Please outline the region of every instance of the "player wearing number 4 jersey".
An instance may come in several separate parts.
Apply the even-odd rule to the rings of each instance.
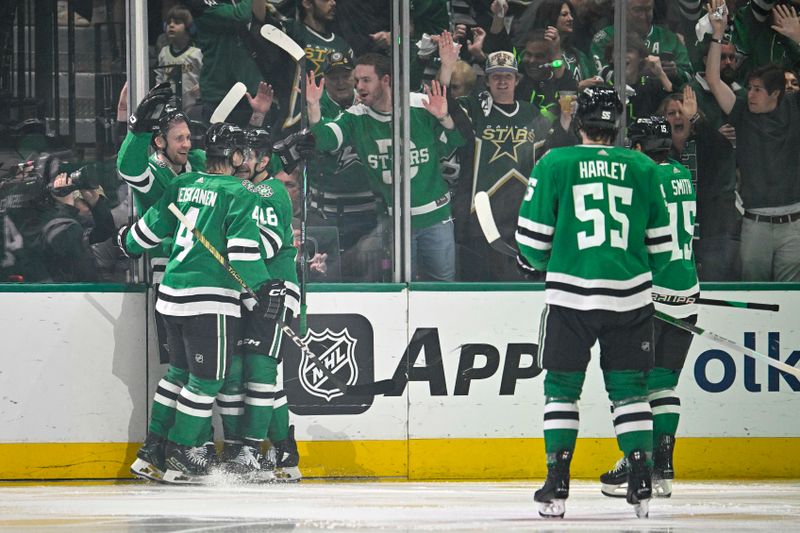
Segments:
[[[660,182],[667,202],[673,243],[668,266],[654,276],[653,293],[656,309],[695,324],[697,320],[697,309],[693,302],[699,295],[699,286],[692,249],[696,208],[694,187],[688,169],[667,157],[672,144],[671,127],[664,117],[639,118],[629,127],[628,134],[632,148],[645,153],[658,164]],[[675,391],[692,339],[691,333],[661,321],[655,321],[655,366],[647,375],[648,400],[653,414],[653,489],[656,496],[671,497],[674,474],[672,458],[679,419],[680,401]],[[624,497],[626,489],[628,465],[624,456],[612,469],[601,476],[603,495]]]
[[[240,337],[239,320],[243,303],[265,318],[274,319],[281,312],[284,292],[274,292],[265,263],[259,223],[264,218],[258,197],[232,176],[234,169],[242,164],[244,133],[237,127],[226,124],[214,124],[205,136],[209,172],[193,172],[176,177],[169,185],[161,199],[134,225],[120,229],[119,245],[128,254],[141,253],[157,246],[169,236],[175,236],[155,308],[165,316],[170,363],[167,375],[160,383],[154,402],[151,428],[160,427],[163,431],[155,436],[167,439],[164,481],[176,483],[201,483],[212,467],[204,444],[211,431],[212,405],[227,372],[233,348]],[[242,296],[242,288],[218,265],[217,261],[168,210],[173,202],[215,247],[225,251],[226,258],[249,286],[257,289],[258,303]]]
[[[657,177],[658,167],[643,154],[610,146],[616,136],[622,105],[614,90],[607,88],[586,88],[578,97],[577,125],[584,144],[550,151],[534,168],[521,208],[516,239],[519,246],[521,267],[546,271],[545,305],[540,324],[538,366],[547,370],[544,384],[545,394],[544,434],[548,473],[544,486],[533,495],[543,517],[563,517],[569,490],[569,469],[579,428],[578,404],[592,347],[599,339],[601,366],[608,395],[615,409],[614,426],[619,446],[629,463],[627,501],[634,506],[638,517],[647,516],[651,489],[653,423],[645,374],[653,367],[653,307],[651,295],[653,272],[661,270],[670,259],[671,239],[669,216]]]

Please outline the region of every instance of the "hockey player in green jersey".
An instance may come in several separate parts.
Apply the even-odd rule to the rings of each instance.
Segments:
[[[170,366],[159,387],[164,396],[155,398],[150,428],[152,434],[167,440],[164,481],[172,483],[202,483],[210,468],[208,450],[203,446],[211,430],[212,405],[227,373],[233,347],[241,337],[240,326],[241,306],[245,305],[266,320],[274,320],[282,310],[286,291],[281,281],[269,279],[261,241],[262,221],[267,218],[257,197],[232,176],[234,169],[243,163],[243,133],[238,127],[222,123],[210,127],[205,138],[209,171],[187,173],[173,180],[160,200],[134,225],[120,228],[118,243],[127,254],[138,254],[157,246],[170,235],[174,237],[166,270],[159,291],[156,309],[164,315],[169,347]],[[242,288],[218,265],[217,261],[168,210],[173,202],[216,249],[222,250],[231,265],[257,293],[257,303],[242,297]]]
[[[438,163],[465,142],[448,112],[446,92],[435,80],[430,89],[426,89],[426,95],[410,93],[411,144],[410,149],[411,178],[412,275],[424,279],[442,281],[455,280],[455,245],[449,193]],[[357,59],[355,69],[356,87],[361,103],[348,109],[334,120],[321,120],[320,101],[324,87],[324,79],[318,85],[310,75],[307,84],[307,108],[318,151],[331,151],[347,144],[353,145],[361,160],[367,165],[373,189],[379,192],[389,207],[393,204],[392,177],[392,101],[390,60],[379,54],[369,53]]]
[[[697,320],[697,309],[695,301],[699,295],[699,286],[692,248],[696,209],[695,193],[690,172],[686,167],[668,158],[672,143],[671,126],[663,116],[638,119],[627,129],[631,147],[646,154],[658,164],[660,181],[669,211],[672,236],[672,250],[669,264],[653,276],[653,298],[657,310],[695,324]],[[653,415],[653,491],[657,496],[670,497],[674,473],[672,458],[680,412],[680,401],[675,391],[693,337],[691,333],[661,321],[654,321],[655,355],[654,366],[647,376],[648,399]],[[627,459],[622,457],[614,468],[601,476],[602,492],[607,495],[623,497],[627,478]]]
[[[653,424],[645,375],[653,366],[653,306],[651,293],[653,275],[668,263],[672,249],[668,212],[657,175],[659,169],[646,155],[611,145],[617,133],[622,104],[612,88],[586,88],[578,95],[577,127],[584,144],[550,150],[534,168],[521,208],[516,236],[521,267],[546,271],[545,305],[540,324],[538,366],[546,370],[545,381],[544,436],[548,470],[546,484],[533,495],[543,517],[563,517],[569,490],[569,469],[579,428],[578,404],[590,358],[590,348],[600,340],[600,362],[608,395],[614,407],[614,427],[619,447],[629,462],[627,501],[635,507],[637,516],[647,516],[651,487]]]
[[[169,83],[163,83],[152,88],[139,104],[129,120],[129,130],[117,155],[117,168],[121,177],[131,188],[137,213],[141,215],[159,200],[173,178],[185,172],[205,169],[205,155],[202,150],[192,149],[188,118],[173,105],[173,93]],[[159,247],[148,252],[152,271],[152,283],[157,286],[160,282],[166,265],[167,252]],[[153,155],[148,155],[151,146],[155,148]]]
[[[300,478],[296,445],[290,435],[286,396],[279,378],[280,349],[284,334],[276,321],[264,321],[258,314],[243,310],[244,331],[235,351],[230,370],[217,400],[225,431],[224,468],[250,481],[268,481]],[[295,265],[296,251],[293,245],[291,200],[281,181],[267,176],[272,146],[267,130],[254,128],[246,131],[245,162],[236,171],[244,186],[258,197],[265,217],[261,222],[261,238],[266,254],[266,263],[271,275],[285,284],[286,294],[285,305],[281,317],[284,322],[291,322],[292,317],[299,312],[299,290]],[[267,468],[262,452],[263,441],[268,435],[280,459],[277,468]],[[294,464],[286,464],[291,455]]]

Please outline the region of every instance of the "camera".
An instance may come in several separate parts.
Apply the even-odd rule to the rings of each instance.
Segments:
[[[32,161],[24,161],[10,167],[6,176],[0,178],[0,212],[5,212],[22,209],[33,208],[40,206],[46,197],[47,191],[47,182],[40,173],[36,172]]]
[[[53,187],[51,184],[51,191],[53,195],[60,197],[64,197],[72,193],[77,190],[97,189],[97,184],[91,179],[86,170],[86,167],[82,167],[67,174],[70,179],[72,184],[60,187]],[[61,166],[57,175],[63,172],[67,172],[63,165]]]

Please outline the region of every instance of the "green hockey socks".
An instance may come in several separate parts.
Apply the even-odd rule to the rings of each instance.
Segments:
[[[612,412],[614,428],[617,438],[619,448],[626,457],[633,451],[638,449],[646,452],[648,459],[648,463],[652,465],[653,433],[653,417],[648,397],[646,374],[642,371],[626,370],[624,371],[604,371],[604,376],[607,392],[612,404]]]
[[[149,425],[149,433],[157,435],[161,437],[166,438],[174,422],[178,396],[186,383],[189,375],[188,370],[180,369],[170,365],[164,377],[159,382],[153,400],[151,410],[151,417]]]
[[[565,449],[574,451],[579,428],[579,414],[577,402],[580,397],[585,376],[585,372],[569,372],[547,371],[544,382],[545,401],[543,430],[548,465],[555,464],[555,458],[557,453]]]

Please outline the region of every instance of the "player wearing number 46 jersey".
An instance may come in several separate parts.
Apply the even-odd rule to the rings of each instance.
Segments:
[[[629,461],[627,499],[639,516],[647,516],[651,489],[653,423],[645,374],[653,367],[653,306],[651,297],[653,273],[662,269],[670,259],[671,243],[669,216],[658,178],[658,167],[642,153],[610,146],[617,133],[622,104],[614,91],[608,88],[586,88],[578,97],[577,125],[584,144],[551,150],[534,168],[521,208],[516,236],[522,268],[546,270],[545,307],[541,317],[538,359],[539,366],[547,370],[544,383],[545,395],[544,433],[548,472],[544,486],[533,495],[543,517],[563,517],[569,490],[569,468],[579,428],[578,404],[592,347],[599,339],[600,362],[608,395],[615,409],[614,426],[619,447]]]
[[[283,332],[275,320],[267,321],[255,313],[243,309],[243,335],[237,343],[230,371],[217,398],[225,436],[225,442],[222,454],[224,470],[238,475],[245,481],[263,482],[276,481],[298,481],[301,477],[298,465],[299,459],[293,434],[290,429],[287,399],[283,389],[280,368]],[[257,196],[265,218],[260,221],[262,242],[266,253],[265,259],[271,275],[285,285],[286,293],[285,304],[281,317],[284,322],[291,323],[292,317],[299,312],[299,292],[296,269],[296,250],[293,245],[292,216],[293,211],[290,196],[280,180],[268,178],[268,167],[272,146],[268,132],[259,128],[246,130],[245,162],[237,170],[237,177],[243,179],[242,184]],[[268,465],[262,451],[262,445],[267,435],[273,444],[277,458],[275,465]]]
[[[162,470],[164,481],[176,483],[199,483],[209,472],[209,458],[204,444],[211,431],[212,405],[227,372],[233,348],[240,337],[239,320],[242,303],[266,319],[274,319],[282,310],[284,290],[275,292],[265,264],[260,222],[264,218],[258,197],[232,176],[234,168],[242,165],[244,134],[238,127],[225,124],[214,124],[206,134],[207,172],[192,172],[177,177],[170,183],[161,199],[135,225],[120,229],[119,245],[127,254],[137,254],[157,246],[169,236],[175,236],[155,308],[165,316],[170,366],[155,395],[150,430],[145,446],[152,440],[155,449],[159,439],[167,438],[165,472],[157,466],[151,471]],[[220,268],[215,258],[196,239],[189,229],[178,222],[168,208],[173,202],[215,248],[224,252],[227,260],[249,286],[257,289],[258,304],[251,298],[242,298],[242,287]]]
[[[699,286],[692,248],[696,210],[694,189],[689,170],[667,157],[672,145],[671,126],[664,117],[654,116],[647,118],[639,118],[629,127],[628,134],[632,148],[645,153],[658,164],[659,177],[668,208],[673,242],[668,266],[654,276],[653,293],[656,309],[694,324],[697,320],[695,300],[699,295]],[[662,321],[655,321],[655,353],[654,367],[647,375],[648,400],[653,414],[653,489],[656,496],[671,497],[674,472],[672,459],[680,409],[680,401],[675,391],[692,339],[692,334]],[[601,476],[603,494],[613,497],[625,495],[628,465],[624,456],[612,469]]]

